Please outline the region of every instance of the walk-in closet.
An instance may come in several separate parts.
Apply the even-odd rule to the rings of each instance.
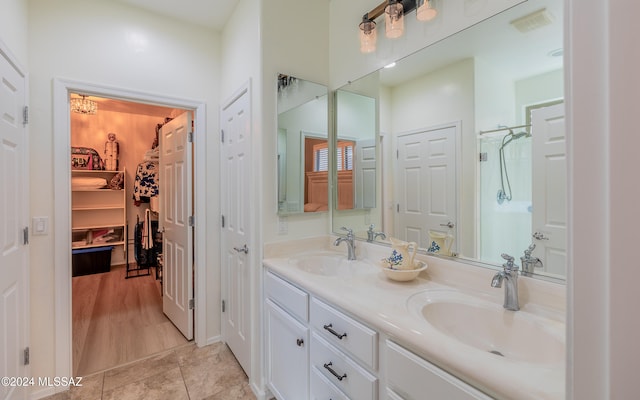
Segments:
[[[159,199],[162,183],[159,178],[160,130],[163,125],[184,112],[183,110],[72,93],[70,120],[71,165],[72,273],[72,319],[73,371],[76,376],[82,376],[142,358],[161,351],[187,343],[187,340],[164,314],[162,304],[163,266],[162,231],[157,227],[160,215]]]

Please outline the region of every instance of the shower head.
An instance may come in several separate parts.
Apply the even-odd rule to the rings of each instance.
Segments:
[[[519,139],[523,137],[529,137],[530,135],[525,131],[520,132],[518,133],[514,133],[511,129],[508,134],[507,134],[503,137],[502,144],[500,148],[500,151],[508,144],[513,141]]]
[[[519,138],[528,136],[528,133],[525,131],[514,134],[512,133],[511,132],[512,137],[513,135],[512,140],[520,139]]]

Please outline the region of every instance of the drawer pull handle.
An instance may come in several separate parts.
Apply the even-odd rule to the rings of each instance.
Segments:
[[[341,381],[346,378],[347,378],[347,374],[345,372],[343,375],[339,375],[336,371],[331,368],[332,364],[332,362],[331,362],[323,364],[325,369],[326,369],[340,381]]]
[[[304,344],[304,340],[302,339],[297,339],[296,342],[299,347],[302,347]]]
[[[332,324],[327,324],[329,325],[324,325],[323,328],[328,331],[339,339],[341,340],[345,337],[347,337],[347,333],[339,334],[333,329],[332,328]]]

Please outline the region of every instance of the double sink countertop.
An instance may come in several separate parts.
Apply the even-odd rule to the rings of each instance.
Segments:
[[[499,399],[565,399],[565,315],[566,291],[564,285],[520,276],[519,281],[520,312],[502,309],[504,289],[490,288],[491,279],[497,271],[458,262],[454,260],[417,254],[416,258],[428,264],[428,268],[413,281],[399,282],[389,280],[382,271],[379,260],[390,255],[390,247],[356,241],[357,261],[347,261],[347,245],[333,246],[335,235],[265,244],[263,265],[301,288],[341,309],[432,363],[489,395]]]

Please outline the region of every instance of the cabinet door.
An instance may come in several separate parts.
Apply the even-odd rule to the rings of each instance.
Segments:
[[[407,350],[387,340],[386,344],[388,392],[394,391],[394,395],[407,400],[438,400],[442,399],[453,400],[488,400],[492,399],[476,389]],[[389,397],[394,399],[393,395]]]
[[[309,398],[309,353],[308,349],[309,337],[309,331],[307,327],[301,324],[269,299],[265,301],[266,309],[267,357],[267,379],[269,387],[278,400],[297,400]]]

